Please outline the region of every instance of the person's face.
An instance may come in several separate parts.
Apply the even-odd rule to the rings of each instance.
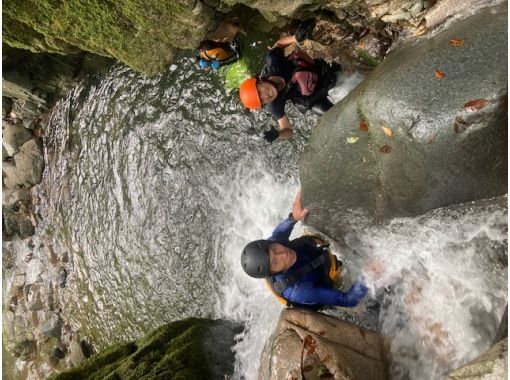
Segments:
[[[263,81],[256,84],[257,88],[257,89],[261,102],[262,105],[264,105],[272,102],[278,96],[278,92],[275,86],[272,84],[268,82]]]
[[[269,249],[270,268],[270,272],[275,273],[283,271],[288,269],[295,263],[297,258],[295,251],[278,243],[272,243]]]

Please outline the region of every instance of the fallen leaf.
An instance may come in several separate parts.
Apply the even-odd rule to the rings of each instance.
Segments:
[[[426,26],[421,26],[423,27],[418,28],[414,34],[414,36],[420,36],[428,32],[428,30]]]
[[[368,125],[365,120],[361,120],[359,127],[360,130],[363,131],[368,131]]]
[[[352,144],[356,143],[359,139],[359,137],[357,136],[350,136],[352,137],[348,137],[346,141],[348,144]]]
[[[453,126],[454,131],[455,133],[459,133],[459,127],[458,123],[455,122]]]
[[[308,353],[308,354],[312,354],[315,352],[316,344],[312,337],[309,335],[307,335],[304,340],[304,348],[306,348]]]
[[[383,125],[381,126],[386,136],[391,137],[393,136],[393,132],[390,128],[386,127]]]
[[[437,79],[441,79],[445,76],[444,72],[443,72],[439,70],[434,70],[434,74]]]
[[[322,361],[322,363],[326,363],[329,359],[329,355],[326,355]]]
[[[390,153],[392,152],[392,148],[388,145],[385,145],[381,146],[379,150],[380,152],[381,153],[385,154]]]
[[[449,41],[451,45],[456,46],[460,46],[464,44],[464,40],[460,39],[452,39]]]
[[[307,365],[309,366],[305,366],[303,369],[303,372],[308,372],[312,370],[313,368],[313,366],[311,365]]]
[[[476,99],[468,102],[463,105],[464,109],[468,112],[476,112],[480,110],[486,106],[489,102],[488,100],[480,98],[481,99]]]
[[[319,331],[319,335],[321,336],[325,335],[325,331]]]

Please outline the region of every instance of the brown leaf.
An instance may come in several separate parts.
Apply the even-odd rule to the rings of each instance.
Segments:
[[[381,126],[386,136],[391,137],[393,136],[393,132],[390,128],[386,127],[383,125]]]
[[[379,153],[387,154],[392,152],[392,148],[388,145],[384,145],[382,146],[381,146],[379,150],[381,152]]]
[[[455,122],[453,126],[454,131],[455,133],[459,133],[459,126],[457,122]]]
[[[464,109],[468,112],[476,112],[480,110],[486,106],[489,102],[488,100],[480,98],[481,99],[476,99],[468,102],[463,105]]]
[[[329,359],[329,355],[327,355],[323,358],[325,359],[322,359],[322,363],[326,363]]]
[[[308,353],[308,354],[312,354],[315,352],[316,344],[312,337],[309,335],[307,335],[304,340],[304,348],[306,348]]]
[[[368,131],[368,125],[365,120],[361,120],[359,127],[360,130],[363,131]]]
[[[434,70],[434,74],[437,79],[441,79],[445,76],[444,72],[443,72],[439,70]]]
[[[449,41],[451,45],[456,46],[460,46],[464,44],[464,40],[460,39],[452,39]]]
[[[312,370],[313,368],[313,366],[312,365],[308,365],[303,368],[303,372],[308,372]]]
[[[321,336],[325,335],[325,331],[321,331],[323,330],[319,331],[319,335]]]

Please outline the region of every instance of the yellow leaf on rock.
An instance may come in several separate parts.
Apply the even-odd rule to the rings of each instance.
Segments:
[[[383,125],[381,126],[386,136],[387,135],[388,137],[392,137],[393,135],[393,131],[389,128]]]
[[[352,137],[348,137],[346,141],[348,144],[352,144],[356,143],[359,139],[359,137],[357,136],[350,136]]]

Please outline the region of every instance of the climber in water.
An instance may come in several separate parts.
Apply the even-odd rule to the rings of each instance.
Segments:
[[[239,37],[238,35],[231,42],[225,41],[205,40],[201,41],[197,49],[198,51],[196,56],[196,60],[198,67],[206,72],[218,70],[221,66],[225,66],[235,62],[241,57],[241,45]]]
[[[322,242],[313,237],[305,236],[289,241],[289,238],[294,226],[298,220],[304,220],[309,210],[302,207],[299,191],[293,203],[293,209],[289,217],[278,225],[269,239],[250,242],[244,249],[241,255],[241,264],[244,270],[249,276],[257,278],[265,278],[268,285],[275,295],[288,306],[301,307],[316,310],[320,309],[326,305],[353,307],[357,305],[367,292],[367,287],[360,281],[355,282],[347,292],[343,292],[335,288],[342,265]]]
[[[269,143],[279,138],[284,139],[290,138],[293,132],[291,123],[285,113],[285,103],[289,99],[302,110],[311,110],[315,113],[321,115],[333,106],[332,102],[328,99],[328,92],[334,85],[336,81],[336,73],[341,67],[337,64],[330,65],[321,60],[314,60],[303,51],[296,50],[288,56],[284,56],[284,48],[290,45],[310,38],[316,23],[312,18],[303,22],[299,27],[295,35],[286,36],[279,39],[267,55],[264,67],[260,76],[247,79],[240,85],[240,98],[244,106],[250,109],[259,109],[263,107],[267,109],[277,121],[278,126],[264,132],[264,137]]]

